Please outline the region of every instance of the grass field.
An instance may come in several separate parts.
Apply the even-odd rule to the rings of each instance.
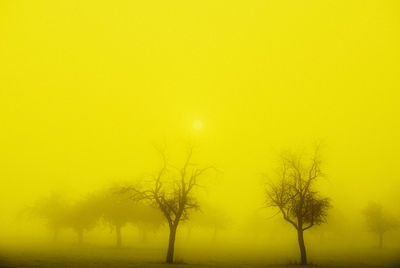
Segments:
[[[256,268],[267,267],[271,268],[284,267],[300,267],[288,261],[284,261],[279,263],[267,257],[264,259],[240,259],[240,257],[232,255],[231,260],[228,255],[220,260],[214,260],[197,258],[183,259],[176,257],[178,264],[168,265],[163,263],[163,249],[150,249],[128,248],[121,249],[109,248],[90,248],[56,247],[52,249],[28,248],[16,250],[4,249],[0,251],[0,267],[75,267],[119,267],[154,268],[171,267],[204,268],[212,267],[219,268],[226,268],[230,267],[235,268]],[[387,255],[381,260],[370,254],[364,258],[357,257],[348,259],[342,258],[329,257],[318,259],[315,264],[305,267],[335,268],[354,267],[359,268],[363,267],[367,268],[378,267],[400,267],[400,262],[397,262],[395,253]]]

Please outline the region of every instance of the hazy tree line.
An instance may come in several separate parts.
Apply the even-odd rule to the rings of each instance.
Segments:
[[[71,229],[76,233],[79,244],[83,243],[85,233],[95,228],[98,224],[102,224],[110,226],[116,235],[116,247],[122,247],[122,230],[128,224],[132,224],[139,228],[142,232],[155,231],[161,227],[164,223],[161,213],[156,209],[141,202],[133,202],[129,197],[119,194],[119,187],[112,187],[74,202],[69,202],[57,193],[40,200],[29,209],[30,214],[34,215],[44,220],[47,226],[53,233],[53,239],[57,242],[60,231],[67,229]]]
[[[214,240],[219,229],[225,229],[230,219],[221,211],[208,205],[207,210],[211,216],[205,217],[200,213],[192,213],[202,208],[195,191],[204,186],[201,182],[204,177],[216,175],[217,171],[213,166],[201,166],[193,160],[194,148],[190,146],[183,162],[180,166],[173,165],[169,160],[163,150],[159,150],[162,161],[160,168],[149,178],[144,180],[139,184],[134,184],[112,187],[93,194],[79,201],[73,203],[67,202],[59,195],[52,195],[37,202],[30,210],[32,214],[43,219],[54,235],[55,242],[61,230],[69,228],[75,231],[79,242],[83,242],[85,233],[93,229],[97,224],[102,223],[110,226],[115,232],[115,242],[117,247],[122,247],[123,229],[128,223],[137,226],[141,232],[157,230],[164,225],[168,226],[169,234],[167,245],[166,263],[173,263],[176,235],[182,222],[195,219],[199,224],[214,229]],[[275,208],[290,225],[296,230],[300,255],[300,264],[307,264],[307,255],[304,231],[321,224],[326,223],[329,210],[332,206],[330,198],[324,196],[317,190],[319,180],[324,177],[319,150],[317,147],[312,155],[289,153],[282,153],[279,158],[279,162],[273,175],[266,178],[265,191],[266,207]],[[366,225],[370,231],[376,233],[380,248],[383,244],[383,237],[385,233],[398,227],[398,221],[393,217],[389,216],[379,204],[371,203],[361,212],[364,216]]]

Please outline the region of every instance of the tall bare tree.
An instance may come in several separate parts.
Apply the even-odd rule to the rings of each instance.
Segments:
[[[366,208],[362,211],[365,218],[368,229],[372,232],[378,235],[379,241],[379,248],[383,248],[383,237],[385,233],[391,230],[398,228],[399,224],[397,220],[393,217],[388,215],[383,209],[382,205],[376,203],[370,202]]]
[[[163,165],[153,178],[150,187],[147,189],[140,191],[143,198],[148,200],[161,211],[168,223],[169,229],[169,237],[168,248],[166,258],[166,263],[173,263],[174,259],[174,249],[177,230],[180,223],[181,222],[189,219],[189,215],[191,210],[199,209],[199,205],[198,201],[194,195],[194,189],[199,187],[198,180],[200,177],[204,176],[206,171],[213,167],[200,167],[192,162],[194,148],[190,147],[186,156],[184,163],[181,167],[172,166],[167,160],[164,152],[160,150],[163,160]]]
[[[307,256],[303,233],[306,230],[316,225],[321,224],[326,221],[327,211],[330,206],[330,200],[320,196],[319,192],[315,190],[315,183],[323,174],[321,171],[321,162],[317,148],[314,154],[307,162],[304,158],[304,154],[282,154],[279,168],[277,174],[277,180],[268,182],[266,189],[267,205],[271,207],[275,207],[279,209],[284,219],[292,225],[297,231],[299,245],[302,265],[307,264]]]

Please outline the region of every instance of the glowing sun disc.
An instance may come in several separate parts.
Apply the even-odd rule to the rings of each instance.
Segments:
[[[201,130],[203,126],[203,122],[199,120],[195,120],[194,122],[193,120],[192,126],[194,130]]]

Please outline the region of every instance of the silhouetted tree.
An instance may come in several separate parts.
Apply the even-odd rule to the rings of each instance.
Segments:
[[[304,231],[316,225],[318,225],[326,221],[327,211],[330,206],[330,199],[320,197],[319,192],[315,190],[314,183],[323,175],[320,168],[321,164],[317,149],[309,161],[305,161],[303,155],[299,154],[281,154],[281,163],[277,173],[277,181],[273,182],[269,181],[266,189],[267,205],[273,207],[278,207],[284,219],[292,225],[297,231],[299,247],[300,247],[301,263],[303,265],[307,264],[307,257],[303,234]]]
[[[163,166],[156,174],[152,181],[152,186],[139,192],[137,189],[131,188],[130,190],[136,194],[139,193],[143,198],[148,200],[157,208],[161,211],[167,221],[169,228],[169,237],[168,248],[166,258],[166,263],[173,263],[174,257],[174,248],[177,229],[180,222],[183,221],[188,220],[190,211],[199,208],[199,204],[193,193],[194,189],[199,186],[198,184],[198,180],[211,167],[200,168],[196,165],[192,163],[193,151],[193,147],[190,147],[183,166],[179,168],[173,166],[168,163],[164,152],[160,151],[163,159]]]
[[[383,237],[385,233],[398,227],[398,222],[395,218],[388,215],[384,212],[382,205],[372,202],[363,210],[363,214],[365,218],[368,229],[372,232],[378,235],[379,241],[379,248],[383,248]]]

